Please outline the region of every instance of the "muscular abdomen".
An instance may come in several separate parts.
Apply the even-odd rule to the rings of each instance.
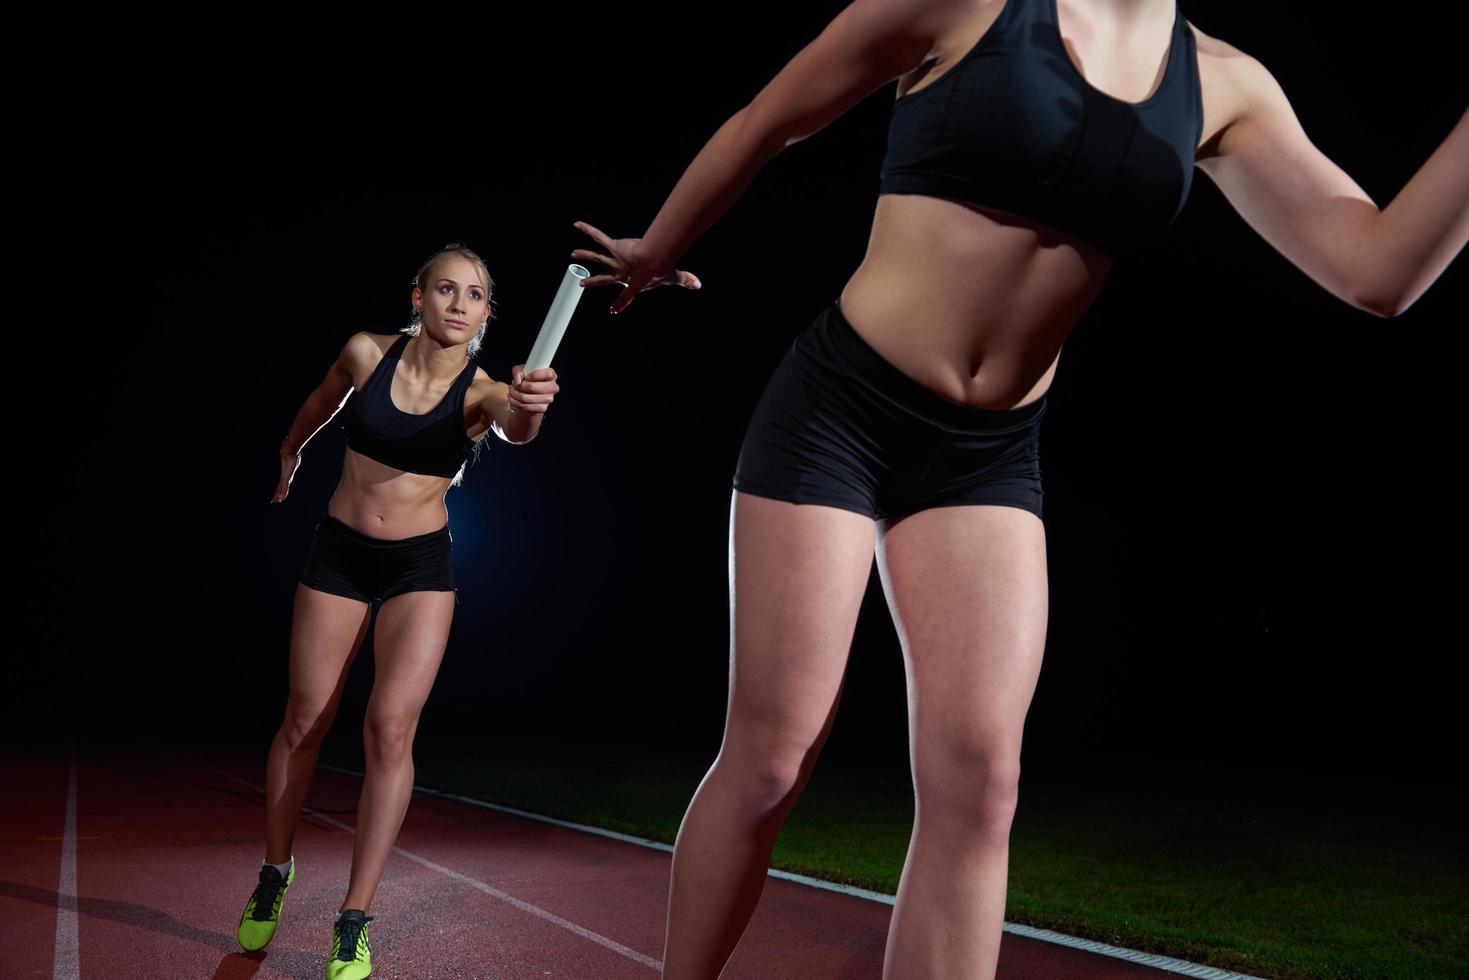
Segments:
[[[1112,263],[1095,248],[1031,221],[959,202],[919,195],[879,196],[867,254],[841,294],[842,312],[862,337],[897,368],[950,400],[988,409],[1005,409],[1034,400],[1048,388],[1063,341],[1100,290]]]

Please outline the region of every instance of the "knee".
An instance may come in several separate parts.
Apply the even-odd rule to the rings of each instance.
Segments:
[[[411,748],[417,720],[393,714],[369,715],[364,724],[364,747],[369,758],[376,764],[393,767],[411,760]]]
[[[942,827],[945,833],[983,842],[1007,842],[1017,803],[1020,768],[1018,746],[1010,747],[996,740],[952,741],[915,758],[915,792],[919,821]]]
[[[727,744],[715,765],[735,807],[746,819],[756,822],[782,819],[794,803],[806,781],[817,750],[810,742],[793,741],[777,738],[766,738]]]
[[[319,747],[333,720],[334,711],[330,706],[310,704],[292,701],[288,704],[280,733],[289,752],[314,751]]]

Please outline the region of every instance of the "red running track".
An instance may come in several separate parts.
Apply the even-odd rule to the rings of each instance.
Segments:
[[[233,938],[237,917],[255,882],[262,854],[261,764],[230,760],[82,760],[76,763],[75,861],[76,899],[60,895],[70,761],[63,758],[2,756],[7,791],[0,800],[0,923],[4,978],[142,980],[316,980],[323,975],[333,915],[346,889],[358,778],[319,770],[295,845],[297,877],[285,900],[280,930],[267,951],[243,954]],[[373,907],[374,978],[507,980],[656,978],[662,950],[670,860],[669,853],[422,794],[413,801]],[[773,878],[724,975],[731,980],[880,978],[890,906]],[[998,975],[1005,980],[1168,977],[1176,974],[1008,934],[1003,939]],[[67,921],[75,921],[79,974],[66,966]]]

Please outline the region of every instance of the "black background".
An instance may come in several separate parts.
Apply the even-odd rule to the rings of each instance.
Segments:
[[[407,321],[410,279],[425,254],[454,239],[480,250],[495,278],[495,317],[478,361],[495,378],[524,358],[585,220],[617,236],[639,236],[702,143],[840,10],[840,4],[645,5],[417,10],[379,21],[243,21],[196,32],[180,22],[91,24],[66,64],[32,77],[22,107],[29,178],[13,187],[33,249],[13,267],[11,485],[21,613],[31,624],[6,653],[7,724],[50,733],[146,731],[183,741],[229,736],[263,751],[283,707],[292,592],[311,534],[339,476],[344,439],[336,422],[312,441],[287,503],[270,507],[280,436],[352,331],[392,332]],[[1064,350],[1041,437],[1052,592],[1047,657],[1026,731],[1026,767],[1273,771],[1335,781],[1431,781],[1462,747],[1457,684],[1465,537],[1461,373],[1469,282],[1462,258],[1400,319],[1378,320],[1329,296],[1252,234],[1201,172],[1186,210],[1166,239],[1118,271]],[[741,200],[679,263],[702,277],[702,293],[660,289],[609,319],[610,289],[585,296],[555,364],[563,386],[538,441],[518,448],[494,440],[448,499],[462,601],[419,744],[547,737],[712,759],[722,727],[728,663],[727,528],[731,475],[746,420],[789,340],[835,295],[866,249],[892,85],[767,165]],[[1271,67],[1314,142],[1384,207],[1446,135],[1467,105],[1460,38],[1420,17],[1359,20],[1334,3],[1185,5],[1189,19]],[[906,749],[901,655],[874,575],[829,753],[899,767]],[[362,655],[338,727],[352,733],[372,677]]]

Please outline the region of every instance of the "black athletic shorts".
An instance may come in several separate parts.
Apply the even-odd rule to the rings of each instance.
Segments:
[[[437,531],[401,539],[379,539],[364,534],[326,513],[318,523],[300,581],[311,588],[368,602],[377,599],[385,600],[409,591],[454,591],[458,602],[451,557],[451,535],[447,525]]]
[[[859,337],[834,302],[797,336],[769,382],[755,410],[740,451],[732,486],[742,492],[798,503],[822,504],[857,512],[877,520],[893,519],[928,508],[969,504],[997,504],[1023,508],[1042,518],[1043,493],[1039,463],[1039,425],[1046,408],[1046,395],[1023,406],[1001,411],[972,408],[947,399],[901,372]]]

